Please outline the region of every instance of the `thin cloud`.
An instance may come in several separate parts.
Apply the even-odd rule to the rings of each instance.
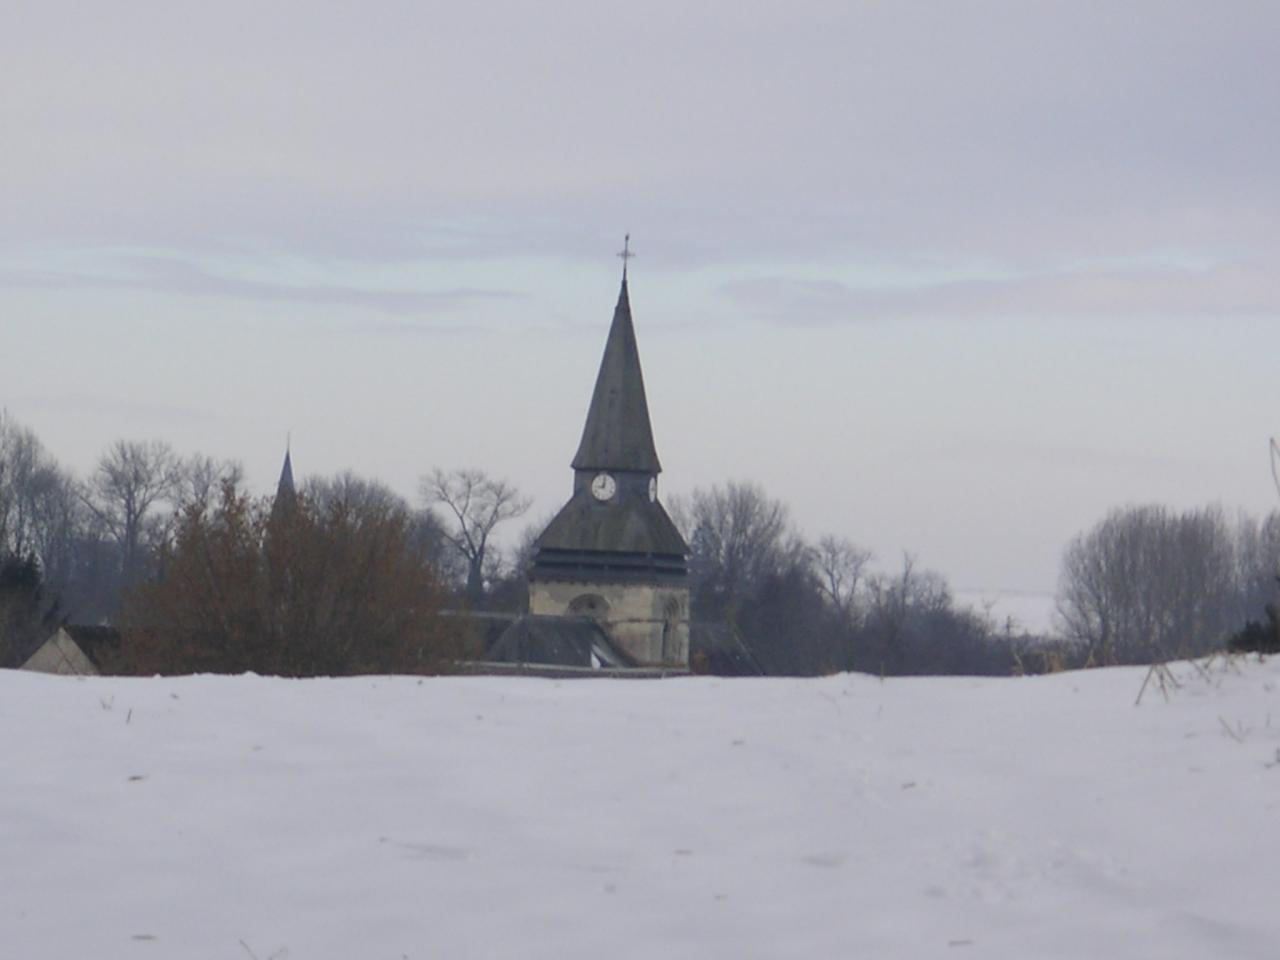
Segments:
[[[512,290],[459,287],[434,290],[376,288],[324,283],[281,283],[219,273],[196,263],[172,257],[130,255],[105,257],[92,269],[27,266],[0,267],[0,286],[35,287],[49,290],[95,288],[135,289],[188,296],[266,302],[285,302],[308,305],[362,307],[397,315],[440,313],[465,302],[516,300],[524,296]]]
[[[836,280],[797,279],[784,276],[759,277],[726,283],[719,290],[739,310],[773,322],[791,324],[862,322],[915,318],[1048,317],[1218,317],[1280,313],[1280,269],[1262,260],[1194,268],[1174,266],[1078,269],[904,286],[855,286]]]

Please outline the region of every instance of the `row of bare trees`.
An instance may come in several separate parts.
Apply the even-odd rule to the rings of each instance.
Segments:
[[[436,471],[422,480],[423,508],[415,509],[389,488],[350,474],[308,480],[283,510],[269,498],[253,498],[245,491],[241,466],[200,455],[181,457],[168,443],[118,440],[107,448],[86,478],[78,479],[58,465],[33,432],[0,413],[0,665],[7,664],[61,621],[117,623],[130,638],[114,667],[130,671],[250,669],[293,674],[438,667],[457,637],[438,616],[442,608],[484,604],[492,584],[501,581],[504,564],[492,537],[495,527],[527,511],[528,502],[511,486],[475,470]]]
[[[690,545],[694,617],[733,626],[765,673],[777,674],[815,674],[848,669],[879,673],[1007,673],[1014,667],[1019,639],[1000,632],[987,617],[957,605],[943,577],[919,568],[912,556],[904,556],[897,569],[879,569],[871,552],[849,540],[827,535],[810,544],[794,529],[787,507],[755,484],[730,482],[673,499],[672,513]]]
[[[58,464],[32,431],[0,412],[0,554],[34,562],[39,569],[44,589],[58,598],[64,615],[81,622],[96,622],[117,612],[121,591],[151,574],[156,554],[177,511],[185,504],[208,497],[222,478],[239,479],[240,467],[197,455],[184,460],[164,441],[116,441],[104,451],[91,473],[81,481]]]
[[[1280,514],[1273,512],[1261,522],[1242,514],[1230,519],[1219,506],[1211,506],[1179,512],[1157,505],[1116,508],[1090,530],[1073,539],[1063,556],[1057,607],[1060,633],[1083,648],[1088,659],[1098,663],[1146,662],[1200,654],[1219,648],[1250,621],[1262,621],[1277,599],[1277,574],[1280,570]]]
[[[0,413],[0,624],[9,638],[40,630],[59,617],[90,623],[119,615],[122,596],[146,596],[151,609],[179,606],[155,585],[186,582],[185,592],[212,617],[214,600],[194,589],[188,550],[205,549],[205,583],[236,583],[236,563],[211,566],[210,543],[256,550],[259,600],[270,595],[268,536],[271,503],[246,495],[239,465],[202,456],[180,457],[166,442],[117,441],[108,447],[86,479],[77,479],[58,465],[31,431]],[[849,540],[828,536],[809,543],[796,531],[785,505],[751,483],[728,483],[672,499],[671,512],[689,544],[695,619],[733,627],[766,673],[807,674],[849,668],[881,673],[1002,673],[1018,667],[1033,640],[956,603],[944,579],[905,556],[896,570],[877,567],[871,553]],[[1115,510],[1064,551],[1058,599],[1058,626],[1066,662],[1137,662],[1215,649],[1249,621],[1275,621],[1280,545],[1280,513],[1259,522],[1212,507],[1182,512],[1148,505]],[[476,470],[436,470],[422,478],[418,510],[384,486],[348,474],[305,484],[299,502],[310,526],[309,554],[335,565],[354,528],[373,530],[393,517],[395,549],[433,583],[429,607],[520,610],[527,596],[525,578],[541,522],[530,524],[504,552],[494,540],[500,528],[527,514],[530,503],[513,485]],[[263,608],[261,636],[319,634],[319,627]],[[295,564],[285,582],[315,586],[342,566],[303,574]],[[295,610],[318,609],[315,590],[297,602]],[[294,651],[294,670],[321,669]],[[370,540],[363,556],[368,572],[375,566]],[[136,602],[125,619],[141,625]]]
[[[209,503],[226,480],[238,486],[244,478],[240,464],[198,455],[182,457],[167,442],[118,440],[108,446],[88,476],[79,480],[58,464],[32,431],[0,410],[0,552],[37,561],[46,585],[61,596],[63,604],[78,619],[98,619],[116,610],[109,596],[149,575],[159,548],[169,535],[176,518],[187,505]],[[435,542],[436,561],[446,573],[460,582],[464,596],[480,603],[487,585],[501,578],[503,561],[491,538],[496,526],[524,514],[530,503],[511,485],[475,469],[437,470],[422,478],[421,493],[425,507],[435,509],[417,518]],[[362,482],[348,475],[331,482],[337,486]]]
[[[943,577],[920,569],[908,554],[897,571],[876,569],[870,552],[846,540],[827,536],[807,544],[790,525],[786,506],[754,485],[729,483],[674,500],[673,513],[691,545],[695,615],[735,625],[768,673],[813,673],[842,668],[885,673],[994,673],[1086,664],[1137,663],[1203,654],[1229,645],[1280,649],[1280,511],[1259,521],[1243,513],[1230,517],[1217,505],[1181,512],[1157,505],[1118,508],[1064,549],[1057,603],[1057,631],[1050,637],[1030,637],[1008,622],[1001,626],[982,613],[956,604]]]

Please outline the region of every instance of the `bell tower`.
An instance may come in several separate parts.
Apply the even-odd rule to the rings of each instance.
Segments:
[[[615,644],[642,666],[688,666],[689,626],[688,547],[658,498],[658,478],[661,468],[654,444],[629,300],[626,261],[632,255],[627,238],[621,287],[578,449],[571,464],[574,474],[572,496],[539,537],[530,579],[530,612],[535,615],[589,616],[601,624]]]

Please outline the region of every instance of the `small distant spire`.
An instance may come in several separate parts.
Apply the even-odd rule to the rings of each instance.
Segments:
[[[291,462],[291,455],[290,442],[287,438],[286,452],[276,492],[276,506],[291,505],[296,499],[296,492]]]
[[[629,232],[624,237],[624,249],[616,255],[623,260],[623,281],[625,282],[627,278],[627,268],[629,260],[637,255],[629,249]]]

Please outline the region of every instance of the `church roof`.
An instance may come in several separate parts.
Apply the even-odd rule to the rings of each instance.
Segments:
[[[101,670],[106,660],[119,651],[121,644],[121,635],[116,628],[104,626],[64,624],[50,635],[36,641],[17,651],[10,664],[0,663],[0,666],[22,667],[30,662],[42,649],[51,644],[60,647],[60,641],[64,638],[74,644],[95,669]],[[67,658],[64,650],[51,648],[51,656],[45,658],[46,664]],[[34,668],[43,670],[49,667]]]
[[[574,470],[607,470],[632,471],[655,474],[661,470],[653,439],[636,339],[630,309],[625,272],[579,448],[572,462]]]
[[[660,504],[637,497],[623,498],[620,503],[602,504],[595,501],[584,488],[567,502],[540,536],[537,543],[540,550],[602,551],[654,555],[683,556],[688,553],[688,548],[674,523]]]
[[[637,665],[634,659],[612,643],[604,629],[594,621],[580,617],[524,615],[510,625],[488,651],[488,659],[499,662],[588,667],[633,667]]]

